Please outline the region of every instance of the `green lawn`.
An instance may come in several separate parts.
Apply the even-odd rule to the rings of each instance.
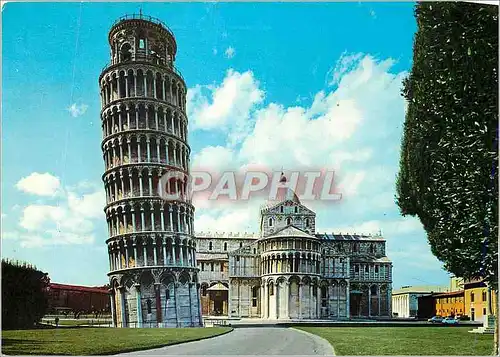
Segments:
[[[166,329],[160,328],[143,329],[93,328],[78,328],[70,329],[66,328],[31,330],[22,330],[2,331],[2,353],[10,355],[95,355],[112,354],[154,348],[181,342],[185,342],[207,337],[215,336],[231,330],[231,328],[223,327],[216,327],[212,328],[170,328]]]
[[[320,336],[326,339],[334,348],[336,355],[430,355],[468,355],[483,356],[492,355],[493,349],[493,335],[487,335],[473,334],[468,332],[473,327],[453,327],[357,327],[353,328],[335,327],[295,327]]]

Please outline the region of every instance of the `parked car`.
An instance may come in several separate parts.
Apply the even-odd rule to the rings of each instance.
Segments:
[[[459,320],[453,317],[447,317],[442,320],[443,325],[444,324],[455,325],[459,323]]]
[[[433,323],[441,323],[443,321],[443,317],[438,315],[437,316],[433,316],[433,317],[428,319],[427,321]]]

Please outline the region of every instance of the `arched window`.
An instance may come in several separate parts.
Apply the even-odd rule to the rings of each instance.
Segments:
[[[212,261],[211,266],[211,270],[213,273],[214,269],[214,264]]]
[[[256,248],[253,248],[253,254],[256,254]]]
[[[371,296],[377,296],[377,286],[373,285],[372,287],[371,285]]]
[[[240,242],[240,248],[242,248],[243,244],[244,243]]]
[[[284,211],[284,207],[282,206],[280,206],[280,213],[283,213]]]
[[[147,303],[147,314],[151,314],[152,312],[152,306],[151,306],[152,304],[150,299],[148,299],[146,303]]]
[[[204,285],[202,287],[202,296],[206,296],[207,294],[207,287],[208,286]]]
[[[224,245],[224,251],[227,251],[227,242],[225,242]]]
[[[298,208],[299,207],[295,206],[294,211],[296,213],[298,213]]]
[[[309,218],[306,218],[305,224],[307,228],[308,227],[310,226],[310,222]]]
[[[369,265],[365,265],[365,273],[369,273]]]
[[[273,219],[271,218],[270,217],[268,223],[269,227],[272,227],[273,225]]]
[[[212,250],[213,248],[213,243],[211,242],[209,242],[209,250]]]
[[[132,54],[131,47],[129,43],[124,43],[126,44],[123,44],[120,50],[121,60],[121,61],[125,62],[126,61],[130,61],[132,56]]]
[[[170,298],[170,290],[167,289],[166,292],[166,300],[169,300]]]
[[[269,285],[269,294],[270,296],[274,295],[274,284],[271,282]]]
[[[289,225],[292,223],[292,220],[289,216],[286,220],[286,224]]]

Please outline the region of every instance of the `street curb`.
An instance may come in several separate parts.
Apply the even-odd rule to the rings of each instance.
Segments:
[[[329,341],[318,335],[292,327],[289,327],[289,328],[307,335],[312,338],[317,340],[321,341],[322,344],[326,344],[331,350],[332,354],[323,354],[323,356],[336,356],[334,348],[330,343]]]
[[[174,342],[167,344],[153,347],[144,349],[144,348],[130,350],[124,351],[118,353],[114,353],[102,354],[103,355],[120,355],[125,354],[142,351],[146,351],[163,348],[186,343],[195,342],[208,339],[215,338],[221,336],[222,336],[231,332],[235,329],[229,326],[229,330],[219,334],[211,336],[197,338],[195,339],[184,341],[180,341]]]

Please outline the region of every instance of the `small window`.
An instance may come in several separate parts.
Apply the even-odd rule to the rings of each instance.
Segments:
[[[274,295],[274,286],[272,282],[269,286],[269,294],[270,296]]]
[[[201,266],[201,271],[204,271],[204,267],[205,269],[204,264],[202,261]]]
[[[298,208],[299,207],[295,206],[294,211],[296,213],[298,213]]]
[[[166,300],[169,300],[170,298],[170,292],[167,288],[166,293]]]
[[[242,248],[243,244],[244,243],[240,242],[240,248]]]
[[[368,273],[369,271],[369,267],[367,264],[365,267],[365,273]]]
[[[227,251],[227,242],[225,242],[224,245],[224,251]]]
[[[140,39],[139,42],[139,47],[140,49],[144,49],[145,47],[145,43],[144,39]]]
[[[486,315],[487,313],[486,308],[483,308],[483,315]]]
[[[375,273],[377,273],[378,275],[379,271],[379,267],[377,264],[375,267]]]
[[[283,213],[284,211],[284,207],[282,206],[280,206],[280,213]]]
[[[474,302],[474,293],[471,292],[471,302]]]
[[[206,296],[207,294],[207,286],[205,285],[203,286],[202,287],[202,296]]]
[[[253,254],[256,254],[256,248],[253,248]]]
[[[213,243],[211,242],[209,242],[209,250],[212,250],[213,248]]]
[[[211,266],[211,270],[213,273],[214,269],[214,264],[212,261]]]
[[[286,224],[289,225],[293,222],[292,221],[290,217],[289,216],[286,220]]]
[[[147,302],[147,314],[151,314],[152,312],[152,306],[151,306],[152,304],[150,299],[148,299]]]
[[[310,226],[310,222],[308,217],[305,222],[306,227],[309,227]]]
[[[355,265],[355,273],[359,273],[359,265]]]
[[[240,257],[238,255],[236,258],[237,263],[238,262],[240,261]]]
[[[272,227],[273,225],[273,219],[271,218],[270,217],[268,223],[269,227]]]
[[[372,286],[371,289],[371,296],[377,296],[377,288],[376,286]]]
[[[224,262],[220,263],[220,271],[223,272],[224,272],[224,263],[222,263]]]
[[[484,301],[482,302],[487,301],[487,294],[484,290],[482,293],[482,301]]]

